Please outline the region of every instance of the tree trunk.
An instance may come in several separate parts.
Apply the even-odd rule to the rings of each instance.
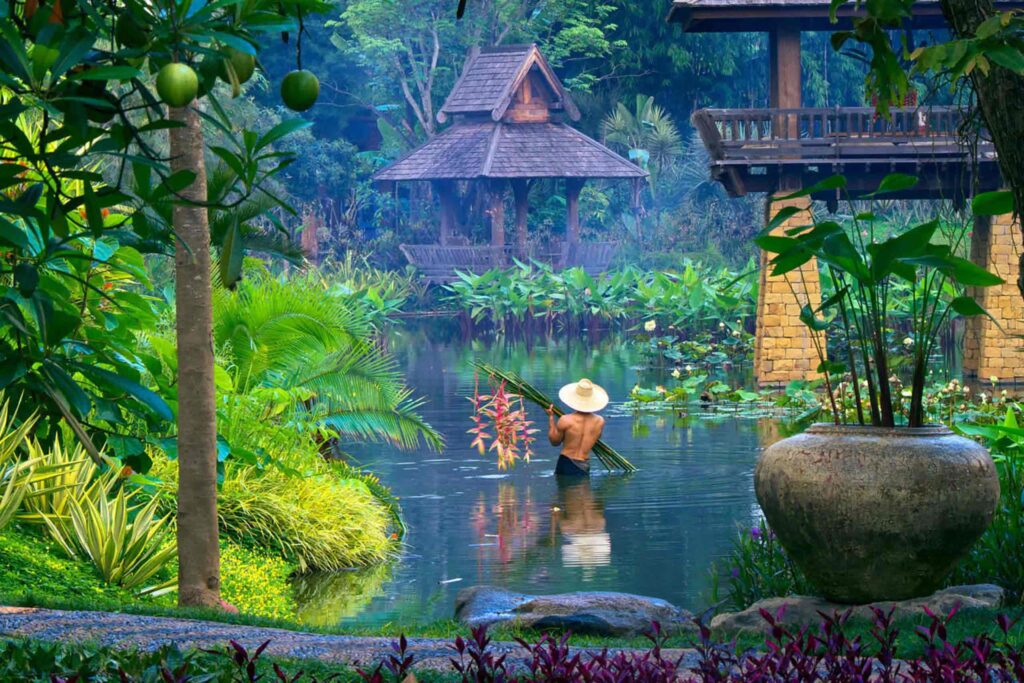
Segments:
[[[195,108],[170,108],[170,118],[185,125],[169,129],[172,172],[186,170],[196,174],[194,182],[180,193],[183,201],[173,207],[173,222],[178,241],[176,245],[176,315],[178,370],[178,448],[177,537],[179,565],[178,602],[181,606],[220,606],[219,546],[216,491],[216,429],[210,247],[206,180],[203,135],[199,116]]]
[[[1024,147],[1021,143],[1024,138],[1024,117],[1020,112],[1021,102],[1024,102],[1024,77],[993,63],[988,75],[982,74],[980,69],[973,69],[970,79],[977,94],[983,121],[991,136],[998,155],[998,159],[1003,181],[1013,193],[1017,213],[1024,209]],[[997,13],[992,0],[941,0],[943,13],[958,37],[973,37],[979,24]],[[1017,285],[1024,297],[1024,267]],[[1024,266],[1024,254],[1020,254],[1021,265]]]

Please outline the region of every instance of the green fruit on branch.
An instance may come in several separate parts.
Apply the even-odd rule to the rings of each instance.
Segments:
[[[121,46],[129,48],[140,48],[146,46],[149,42],[149,27],[145,26],[139,22],[130,14],[126,13],[119,18],[116,23],[114,33],[116,40]]]
[[[281,82],[281,94],[282,100],[287,107],[295,111],[306,111],[316,102],[319,92],[319,81],[313,73],[307,70],[296,70],[287,74]]]
[[[162,100],[171,107],[184,107],[194,100],[198,92],[199,84],[198,78],[194,70],[187,65],[179,63],[170,63],[161,68],[157,75],[156,84],[157,92]]]
[[[226,82],[231,83],[229,68],[233,70],[239,84],[247,82],[252,76],[255,70],[256,62],[254,55],[229,47],[225,53],[225,57],[221,63],[221,78]]]

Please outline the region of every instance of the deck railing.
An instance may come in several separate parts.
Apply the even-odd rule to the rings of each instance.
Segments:
[[[524,260],[534,260],[561,268],[577,266],[582,267],[589,273],[597,274],[607,269],[618,247],[617,242],[580,242],[551,249],[533,248],[522,254],[513,246],[498,247],[487,245],[419,245],[401,244],[400,248],[410,264],[414,265],[427,280],[434,282],[448,282],[455,279],[455,270],[478,273],[494,268],[506,267],[513,263],[513,258]]]
[[[964,118],[959,108],[948,106],[893,108],[889,118],[880,116],[870,107],[801,108],[797,109],[702,109],[693,114],[692,120],[714,162],[747,162],[784,158],[819,159],[825,161],[873,157],[884,160],[894,157],[937,155],[963,155],[966,151],[958,132]],[[988,146],[989,142],[982,140],[980,146]]]

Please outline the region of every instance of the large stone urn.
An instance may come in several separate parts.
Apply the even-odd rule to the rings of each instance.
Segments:
[[[916,597],[933,593],[991,522],[998,503],[1000,486],[993,462],[985,448],[940,426],[913,428],[885,428],[815,424],[801,434],[777,442],[764,451],[755,470],[755,493],[769,524],[795,563],[829,601],[854,604]]]

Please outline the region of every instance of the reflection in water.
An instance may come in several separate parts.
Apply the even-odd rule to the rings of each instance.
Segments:
[[[558,505],[553,508],[552,529],[560,532],[564,539],[561,548],[562,564],[567,567],[584,567],[583,581],[589,581],[593,576],[593,568],[611,564],[611,539],[606,530],[606,521],[602,503],[594,497],[589,477],[556,477],[558,489]]]
[[[322,598],[308,610],[324,623],[422,622],[451,617],[455,594],[466,586],[488,584],[528,593],[556,593],[584,589],[629,592],[659,597],[695,611],[706,607],[710,565],[728,554],[737,526],[750,527],[758,513],[751,479],[761,439],[756,421],[728,415],[710,419],[672,415],[634,416],[621,405],[633,385],[672,382],[669,376],[642,376],[637,355],[613,337],[590,344],[575,340],[508,344],[446,340],[407,329],[390,336],[392,349],[410,385],[428,401],[420,412],[447,437],[446,452],[399,453],[371,445],[345,448],[393,489],[400,499],[409,529],[406,550],[382,586],[355,598],[359,586],[343,587],[351,601],[334,603]],[[561,482],[551,474],[558,451],[539,443],[532,461],[499,473],[493,458],[482,457],[468,446],[469,402],[474,384],[473,357],[518,371],[542,391],[552,394],[569,379],[584,376],[607,388],[613,400],[606,414],[605,438],[641,469],[628,476],[606,474],[597,466],[589,481]],[[535,423],[547,420],[542,410],[527,407]],[[765,424],[761,433],[770,441],[772,429]]]
[[[391,578],[393,565],[384,565],[351,571],[322,572],[298,576],[291,583],[297,606],[296,622],[312,626],[328,626],[336,624],[342,619],[354,617],[361,613],[374,597],[381,594],[383,585]]]

